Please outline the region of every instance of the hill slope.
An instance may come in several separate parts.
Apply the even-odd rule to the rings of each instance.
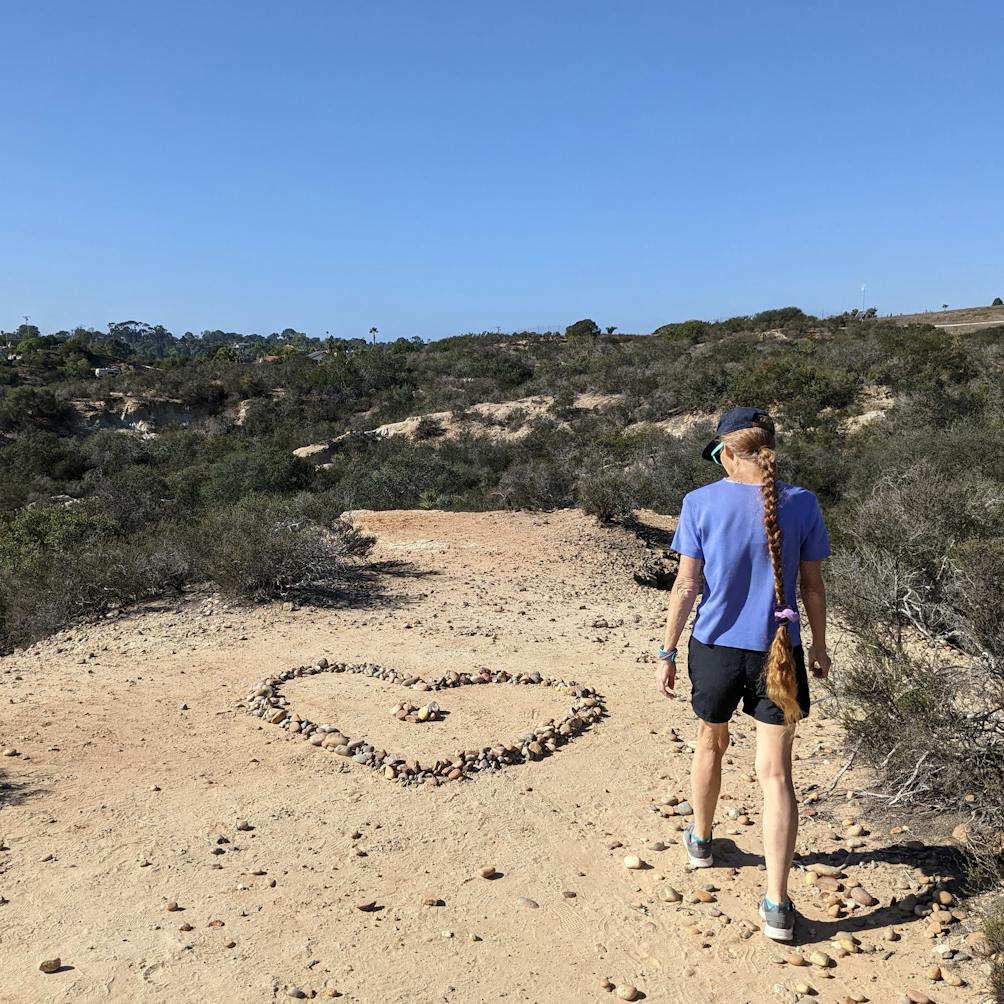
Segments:
[[[901,325],[918,324],[930,324],[948,331],[961,334],[967,333],[998,325],[1004,326],[1004,306],[987,306],[934,311],[905,315],[895,315],[888,319]]]

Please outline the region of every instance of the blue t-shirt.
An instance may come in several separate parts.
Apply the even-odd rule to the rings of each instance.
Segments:
[[[700,642],[767,652],[776,630],[773,572],[763,521],[763,507],[760,485],[721,480],[688,493],[684,498],[672,548],[680,554],[703,560],[704,586],[692,633]],[[800,561],[822,560],[832,553],[818,500],[810,491],[778,481],[778,520],[782,537],[782,564],[786,604],[796,610],[796,589]],[[798,624],[791,624],[790,633],[793,646],[801,643]]]

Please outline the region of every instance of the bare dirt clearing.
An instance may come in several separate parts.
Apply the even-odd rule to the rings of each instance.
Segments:
[[[945,856],[869,823],[847,791],[863,781],[854,767],[841,776],[830,801],[806,805],[799,846],[804,865],[830,863],[847,876],[828,881],[840,905],[859,881],[878,902],[829,915],[823,892],[797,873],[793,893],[804,916],[797,951],[827,953],[833,965],[797,967],[783,961],[792,954],[753,933],[762,881],[751,728],[739,719],[728,758],[718,830],[720,867],[697,876],[686,871],[672,798],[686,798],[689,759],[682,741],[693,734],[685,677],[676,703],[655,695],[651,657],[661,635],[666,594],[634,582],[654,551],[625,530],[602,530],[579,513],[356,512],[354,521],[378,538],[376,559],[399,564],[382,603],[332,609],[230,608],[202,597],[67,632],[3,660],[0,744],[18,753],[0,760],[0,1001],[269,1002],[336,989],[352,1003],[610,1001],[599,980],[635,985],[652,1002],[794,1001],[796,984],[814,987],[820,1000],[899,1001],[906,986],[924,990],[939,1002],[973,999],[970,991],[927,981],[935,944],[960,948],[965,925],[946,919],[946,936],[930,934],[929,880],[947,877]],[[324,657],[398,667],[421,675],[478,668],[534,670],[597,687],[610,715],[550,758],[469,781],[411,790],[251,718],[240,705],[249,687],[264,675]],[[436,695],[449,713],[444,721],[414,726],[389,716],[404,688],[327,673],[290,684],[289,693],[309,711],[421,756],[488,741],[560,711],[560,697],[533,689],[475,686]],[[821,791],[845,762],[824,705],[801,727],[795,778],[801,792]],[[979,980],[975,961],[944,964],[945,973]],[[651,867],[631,872],[622,862],[633,853]],[[865,835],[850,836],[842,821],[861,819]],[[659,542],[673,521],[663,518],[648,537]],[[56,956],[64,966],[47,976],[38,965]],[[500,872],[492,881],[478,875],[487,864]],[[889,901],[914,895],[903,910]]]

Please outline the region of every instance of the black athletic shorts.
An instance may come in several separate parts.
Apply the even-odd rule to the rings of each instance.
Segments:
[[[717,724],[728,722],[742,700],[744,712],[757,720],[770,724],[784,725],[784,712],[765,694],[763,672],[767,652],[704,644],[692,636],[688,647],[688,670],[692,687],[692,706],[696,715],[706,722]],[[804,716],[808,716],[810,705],[808,678],[802,648],[798,646],[792,649],[796,668],[797,698]]]

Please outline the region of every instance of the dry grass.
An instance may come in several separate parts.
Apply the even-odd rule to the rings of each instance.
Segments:
[[[993,307],[985,306],[925,312],[914,314],[895,315],[889,319],[898,324],[931,324],[958,333],[966,333],[997,325],[1004,325],[1004,306]]]

